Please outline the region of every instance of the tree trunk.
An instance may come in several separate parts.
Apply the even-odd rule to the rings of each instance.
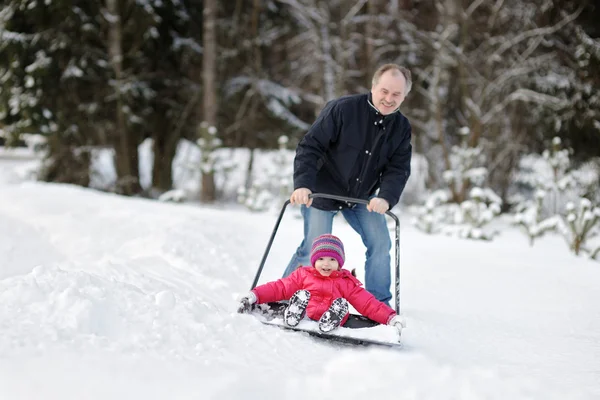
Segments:
[[[115,77],[117,83],[115,88],[117,100],[115,107],[115,129],[114,133],[115,151],[116,155],[115,160],[118,179],[117,184],[117,191],[124,194],[129,195],[135,194],[141,192],[141,187],[139,181],[139,170],[137,144],[132,135],[128,134],[125,116],[123,110],[124,103],[120,90],[120,83],[123,78],[122,28],[118,0],[106,0],[106,7],[110,17],[107,19],[109,27],[108,32],[108,49],[110,61]]]
[[[79,146],[75,143],[71,143],[69,138],[62,138],[57,133],[48,137],[48,146],[49,150],[47,159],[40,171],[40,180],[50,182],[72,184],[87,187],[90,183],[90,172],[91,154],[85,147]]]
[[[579,235],[575,235],[575,237],[574,241],[572,245],[574,253],[578,256],[580,254],[582,242],[583,242],[582,237]]]
[[[217,101],[215,81],[216,77],[216,26],[217,0],[205,0],[203,12],[203,84],[203,116],[208,125],[216,127],[217,107]],[[216,198],[216,189],[214,179],[214,171],[202,171],[201,201],[206,202],[214,202]]]
[[[365,26],[365,57],[367,65],[366,81],[366,88],[372,88],[372,77],[375,71],[376,60],[374,54],[375,29],[374,25],[377,18],[376,1],[371,1],[367,2],[367,16],[368,20]],[[345,36],[344,39],[348,39]]]
[[[321,18],[315,21],[319,32],[320,48],[322,56],[323,74],[322,86],[325,99],[326,102],[332,100],[336,97],[336,82],[333,51],[331,40],[330,30],[331,18],[328,1],[319,1],[318,6],[321,16]]]
[[[216,191],[216,187],[214,177],[214,172],[203,172],[202,177],[201,196],[200,200],[205,203],[210,202],[214,202],[215,198]],[[210,194],[210,198],[206,197],[205,198],[206,194]]]
[[[173,134],[167,134],[170,125],[168,120],[161,118],[155,129],[157,129],[153,136],[153,152],[154,156],[152,174],[152,188],[162,193],[172,189],[173,184],[172,177],[172,163],[176,153],[179,135]]]
[[[244,186],[246,191],[248,191],[252,185],[252,172],[254,163],[255,149],[253,148],[249,148],[249,159],[246,171],[245,186]]]

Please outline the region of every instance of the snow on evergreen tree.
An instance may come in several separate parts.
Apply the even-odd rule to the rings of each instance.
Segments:
[[[474,187],[469,194],[469,199],[462,202],[459,207],[461,211],[458,215],[462,218],[462,225],[458,231],[459,237],[480,240],[491,240],[496,233],[485,229],[485,226],[500,214],[502,202],[501,198],[490,188],[484,188]]]
[[[441,231],[441,227],[446,223],[447,218],[446,211],[446,207],[442,207],[449,201],[448,192],[444,190],[437,190],[432,193],[425,201],[423,206],[414,207],[414,216],[411,221],[418,229],[426,233],[431,234],[439,233]]]
[[[168,202],[181,203],[185,202],[187,198],[187,194],[184,190],[178,189],[175,189],[168,191],[160,195],[157,200],[161,202]]]
[[[594,249],[590,251],[590,258],[597,260],[600,256],[600,244],[598,244]]]
[[[151,135],[162,152],[154,159],[166,161],[155,170],[162,171],[170,167],[175,140],[168,140],[167,136],[189,134],[183,111],[195,88],[185,76],[180,58],[188,53],[174,45],[182,36],[195,29],[195,22],[185,14],[187,7],[181,2],[151,2],[134,0],[87,2],[7,0],[0,9],[0,75],[2,82],[0,93],[0,122],[14,141],[23,133],[40,133],[47,137],[47,157],[41,179],[87,185],[93,172],[89,168],[95,146],[113,147],[120,188],[131,188],[135,193],[139,176],[137,147],[146,136]],[[163,181],[162,185],[166,190],[171,185],[167,178]],[[170,171],[159,176],[170,178]]]
[[[53,85],[57,87],[56,72],[58,61],[68,62],[68,59],[63,59],[65,51],[64,47],[70,46],[67,37],[53,40],[40,32],[43,27],[39,12],[42,6],[18,0],[10,0],[0,8],[0,74],[3,90],[0,91],[0,123],[7,134],[8,142],[16,141],[22,132],[40,132],[48,136],[58,130],[56,110],[52,106],[51,97],[58,94],[57,89],[47,86],[47,76],[54,78]],[[47,17],[50,23],[55,18],[65,18],[60,5],[52,5],[53,14]],[[81,70],[74,67],[68,70],[72,76],[81,76]]]
[[[547,232],[555,230],[559,221],[558,217],[555,215],[544,219],[542,215],[543,203],[546,193],[544,190],[539,189],[535,192],[534,199],[524,204],[517,205],[517,211],[514,217],[514,223],[521,227],[524,232],[528,236],[530,245],[533,245],[536,238],[543,236]]]
[[[566,206],[566,214],[559,220],[558,229],[565,239],[571,251],[578,255],[582,252],[588,253],[594,258],[597,254],[598,249],[592,250],[585,246],[591,237],[600,234],[600,207],[592,205],[591,201],[585,198],[581,198],[577,205],[570,201]]]
[[[468,127],[463,127],[459,130],[460,138],[460,144],[452,146],[450,158],[451,169],[444,171],[443,177],[451,191],[452,195],[452,200],[457,203],[461,203],[465,198],[467,193],[470,188],[482,185],[486,179],[488,171],[485,167],[481,167],[485,162],[485,156],[481,146],[469,146],[468,139],[470,131]]]
[[[486,225],[501,212],[502,199],[491,189],[483,186],[487,178],[488,172],[484,165],[486,160],[481,146],[468,146],[468,136],[470,132],[467,127],[460,128],[461,143],[452,147],[450,158],[452,169],[444,171],[443,176],[450,189],[434,191],[422,207],[417,207],[413,223],[420,229],[428,233],[442,232],[448,234],[455,234],[462,238],[481,240],[491,240],[495,233],[486,229]]]
[[[238,192],[238,202],[242,203],[249,209],[253,211],[264,211],[274,208],[278,208],[286,201],[293,190],[293,160],[295,153],[287,149],[289,138],[286,136],[280,136],[278,140],[279,148],[270,155],[270,162],[257,174],[255,174],[253,181],[248,190],[241,186]]]
[[[217,135],[217,128],[209,125],[205,120],[200,124],[199,131],[199,139],[195,142],[199,147],[201,152],[199,168],[202,176],[212,175],[213,177],[217,175],[221,176],[223,180],[226,180],[227,174],[235,168],[236,164],[225,156],[223,152],[216,151],[222,147],[222,141]],[[215,193],[219,193],[218,188],[215,188]],[[191,166],[192,169],[197,168],[197,166]]]
[[[530,155],[522,158],[520,165],[521,169],[514,180],[525,189],[534,193],[524,198],[517,197],[516,212],[514,218],[514,223],[521,227],[529,239],[532,246],[535,239],[549,232],[557,229],[568,204],[579,203],[584,196],[594,191],[595,183],[594,173],[590,171],[572,169],[568,149],[562,147],[561,138],[555,137],[552,142],[552,147],[544,151],[541,157]]]
[[[217,130],[215,126],[210,126],[204,120],[200,125],[200,137],[196,142],[201,150],[201,155],[200,168],[203,173],[214,173],[217,163],[219,157],[215,150],[216,150],[222,146],[222,141],[217,136]]]

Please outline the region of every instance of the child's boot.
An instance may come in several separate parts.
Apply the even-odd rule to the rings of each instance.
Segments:
[[[285,310],[283,319],[286,325],[294,327],[298,325],[300,321],[304,318],[306,312],[306,308],[308,304],[310,297],[310,292],[306,290],[300,290],[295,292],[290,299],[289,304]]]
[[[347,300],[343,298],[336,298],[332,303],[330,307],[321,317],[319,321],[319,330],[324,333],[329,332],[340,326],[341,322],[348,312],[349,308]]]

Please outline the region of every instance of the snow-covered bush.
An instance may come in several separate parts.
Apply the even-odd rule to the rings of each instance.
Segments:
[[[551,148],[544,151],[542,155],[528,155],[522,158],[519,171],[514,179],[519,188],[519,195],[515,196],[516,210],[514,217],[514,223],[522,228],[532,245],[535,239],[562,226],[560,233],[568,235],[564,238],[571,244],[578,234],[571,235],[568,220],[573,217],[574,203],[589,202],[584,196],[590,196],[598,192],[598,174],[593,163],[589,163],[578,169],[572,169],[569,155],[570,151],[562,147],[560,138],[554,137]]]
[[[461,212],[459,215],[462,219],[460,228],[458,232],[459,237],[480,240],[491,240],[496,232],[491,232],[485,229],[488,224],[497,216],[500,214],[502,202],[501,198],[492,190],[488,188],[483,188],[475,187],[470,191],[468,200],[463,201],[460,205]]]
[[[186,201],[187,197],[186,192],[180,189],[176,189],[165,192],[158,197],[158,201],[163,202],[170,202],[181,203],[185,201]]]
[[[288,136],[281,136],[278,141],[279,145],[279,149],[269,155],[271,159],[269,163],[264,164],[263,168],[259,173],[254,175],[254,178],[248,190],[243,186],[238,189],[238,202],[242,203],[249,209],[253,211],[265,211],[274,207],[279,208],[289,196],[293,190],[293,163],[294,153],[287,149],[288,140]]]
[[[424,205],[412,208],[414,216],[411,221],[418,229],[428,234],[440,233],[442,226],[446,224],[447,218],[446,212],[447,208],[443,206],[448,203],[449,196],[448,192],[443,190],[437,190],[432,193],[425,201]]]
[[[558,229],[565,239],[571,250],[578,256],[582,251],[595,256],[598,250],[591,250],[586,247],[587,241],[592,237],[600,233],[600,207],[594,206],[587,198],[581,198],[577,205],[571,202],[566,205],[566,214],[559,220]]]
[[[541,200],[541,218],[546,218],[560,214],[568,202],[572,202],[593,190],[593,185],[597,183],[598,177],[588,166],[581,170],[576,170],[571,167],[570,150],[562,147],[561,138],[554,137],[551,148],[544,151],[541,156],[533,154],[524,156],[519,162],[519,170],[513,179],[518,187],[518,195],[515,202],[523,209],[529,206],[534,207],[536,202],[540,200],[535,197],[543,195]]]
[[[600,245],[598,245],[598,246],[591,250],[590,253],[590,258],[597,260],[600,256]]]
[[[500,214],[502,201],[491,189],[475,187],[468,194],[467,199],[459,204],[450,202],[451,195],[449,191],[439,190],[432,193],[422,206],[413,208],[414,217],[411,222],[419,229],[427,234],[442,233],[449,235],[455,235],[462,238],[481,240],[492,240],[496,233],[487,229],[487,225]]]
[[[448,234],[455,234],[462,238],[482,240],[491,240],[495,234],[486,229],[486,225],[494,219],[501,211],[502,199],[489,188],[483,186],[489,173],[485,167],[485,157],[480,146],[471,147],[467,143],[469,129],[465,127],[460,130],[461,138],[461,144],[452,147],[450,158],[451,168],[442,174],[449,189],[434,191],[425,202],[423,206],[414,208],[415,217],[412,222],[419,229],[427,233],[433,233],[442,232]]]
[[[530,245],[534,245],[534,240],[542,236],[549,231],[554,231],[556,228],[559,220],[558,216],[554,215],[544,219],[542,216],[543,201],[545,196],[545,191],[541,189],[538,189],[533,200],[527,203],[524,203],[517,205],[517,210],[514,219],[514,223],[520,227],[529,238]]]
[[[460,144],[452,146],[449,157],[450,161],[450,168],[443,173],[443,178],[449,189],[452,196],[450,200],[455,203],[462,203],[465,199],[467,194],[472,187],[479,187],[484,184],[488,176],[488,172],[484,166],[486,161],[485,155],[481,146],[471,146],[467,143],[470,131],[468,127],[464,127],[459,130],[460,138]]]

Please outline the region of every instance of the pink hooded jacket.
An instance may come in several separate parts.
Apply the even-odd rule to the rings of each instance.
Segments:
[[[328,277],[321,275],[313,266],[305,266],[299,268],[287,277],[258,286],[252,290],[257,297],[257,303],[264,303],[289,299],[296,291],[304,289],[309,291],[311,295],[305,314],[311,319],[318,320],[329,307],[336,298],[344,298],[361,314],[381,324],[387,324],[390,319],[396,315],[395,311],[385,304],[379,301],[370,293],[363,288],[361,282],[352,275],[350,271],[343,269],[334,272]],[[345,323],[348,317],[347,315],[341,323]]]

